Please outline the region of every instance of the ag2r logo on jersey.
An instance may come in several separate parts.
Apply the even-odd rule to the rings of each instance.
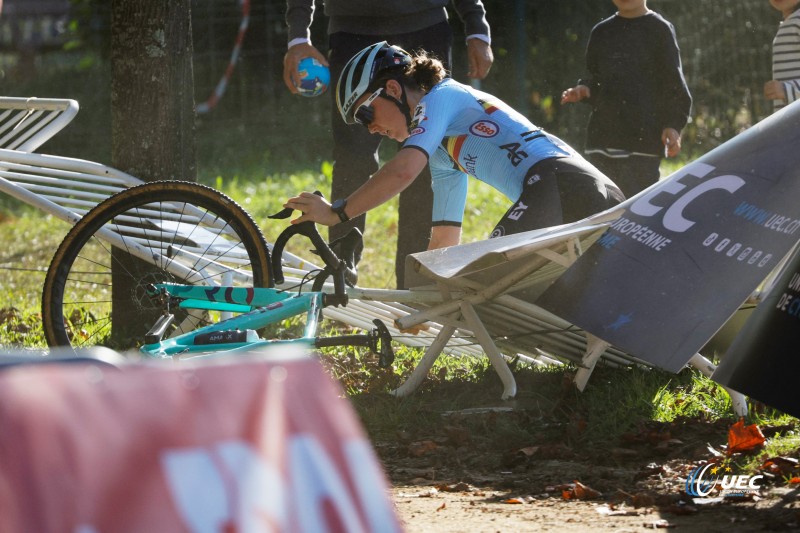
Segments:
[[[499,133],[500,129],[499,125],[492,121],[486,120],[481,120],[471,125],[469,129],[470,133],[479,137],[490,138],[495,136]]]

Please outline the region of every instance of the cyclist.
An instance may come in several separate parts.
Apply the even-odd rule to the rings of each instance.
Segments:
[[[336,101],[343,120],[349,124],[360,124],[377,133],[405,143],[396,155],[382,166],[368,181],[346,199],[336,199],[331,203],[307,191],[286,201],[284,207],[300,210],[303,214],[291,222],[312,221],[330,226],[359,215],[387,201],[405,189],[429,162],[432,174],[433,206],[430,249],[459,244],[469,175],[490,184],[514,202],[496,226],[490,237],[499,236],[571,222],[616,205],[625,198],[617,186],[560,139],[535,126],[523,116],[493,96],[448,78],[440,61],[421,52],[413,56],[395,46],[380,42],[367,47],[350,59],[338,79]]]

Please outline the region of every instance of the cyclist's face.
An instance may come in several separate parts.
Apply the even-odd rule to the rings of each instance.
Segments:
[[[373,99],[370,105],[373,109],[373,118],[369,125],[367,126],[370,132],[380,134],[401,142],[408,138],[408,128],[405,117],[395,103],[386,98],[380,97]],[[389,80],[384,90],[385,94],[393,97],[399,100],[402,90],[397,82],[393,80]],[[370,97],[366,96],[358,105],[364,103]]]

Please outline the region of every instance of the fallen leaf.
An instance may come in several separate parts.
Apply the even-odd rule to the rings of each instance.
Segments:
[[[529,447],[520,448],[517,452],[529,457],[533,456],[539,450],[539,446],[527,446]]]
[[[504,502],[502,503],[511,504],[523,504],[524,502],[522,499],[518,498],[510,498],[502,501]]]
[[[596,498],[602,495],[600,492],[588,486],[583,484],[576,480],[570,489],[562,491],[562,498],[568,500],[572,499],[585,500]]]
[[[437,485],[436,487],[439,491],[446,492],[462,492],[469,491],[471,488],[467,483],[463,482],[447,485]]]
[[[424,331],[428,331],[430,328],[427,323],[399,330],[402,334],[417,335]]]
[[[415,457],[419,457],[423,455],[427,454],[438,448],[438,445],[434,442],[430,440],[425,440],[423,441],[419,441],[409,444],[408,449],[409,454]]]
[[[446,502],[443,502],[436,510],[437,512],[445,509],[446,507]]]
[[[796,477],[796,472],[800,466],[797,459],[786,457],[774,457],[764,460],[759,469],[764,472],[782,477]]]
[[[744,425],[744,419],[740,418],[736,423],[731,426],[728,433],[728,447],[727,451],[728,455],[735,453],[750,451],[763,446],[766,440],[758,425],[754,424],[747,426]]]

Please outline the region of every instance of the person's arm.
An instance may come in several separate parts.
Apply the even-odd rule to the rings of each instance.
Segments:
[[[596,69],[596,58],[594,50],[592,37],[594,36],[594,29],[589,38],[586,51],[586,67],[592,78],[581,78],[576,85],[563,91],[561,97],[561,104],[574,103],[591,99],[592,95],[592,89],[594,73]]]
[[[783,101],[788,104],[800,99],[800,78],[779,81],[774,79],[767,82],[764,87],[764,95],[766,99]],[[800,48],[800,20],[794,17],[791,17],[784,21],[779,30],[775,42],[775,49],[782,51],[791,51],[795,54]],[[800,62],[795,61],[782,65],[783,68],[790,68],[795,71],[800,71]]]
[[[459,244],[461,235],[461,228],[467,199],[468,185],[469,178],[466,173],[454,166],[450,156],[441,146],[430,156],[430,165],[432,180],[431,184],[433,193],[432,218],[432,231],[428,249],[430,250]]]
[[[356,191],[347,198],[347,204],[344,211],[349,218],[354,218],[386,202],[407,188],[414,180],[426,165],[428,160],[424,152],[415,148],[403,148]],[[296,209],[302,212],[301,216],[292,220],[292,224],[308,221],[313,221],[324,225],[331,226],[340,222],[339,216],[331,210],[330,203],[318,196],[304,191],[299,196],[291,198],[285,203],[284,207]]]
[[[431,238],[429,243],[428,250],[432,250],[457,245],[460,243],[461,233],[461,226],[448,226],[440,225],[438,226],[433,226],[431,232]]]
[[[688,121],[691,109],[692,99],[682,71],[682,64],[674,28],[671,24],[665,34],[662,47],[663,53],[663,59],[658,62],[658,71],[662,72],[664,77],[661,84],[662,90],[660,98],[662,99],[662,142],[665,147],[665,156],[670,157],[677,156],[681,150],[680,133]]]
[[[484,79],[488,74],[494,60],[491,43],[490,27],[486,18],[485,5],[479,0],[454,0],[455,9],[464,24],[467,44],[468,66],[468,77],[476,79]]]
[[[311,44],[310,33],[310,28],[314,12],[314,0],[287,0],[286,20],[288,28],[288,50],[284,57],[284,67],[283,76],[285,84],[290,91],[295,95],[298,91],[297,87],[300,83],[298,71],[298,65],[301,60],[307,57],[312,57],[328,67],[328,62],[324,55]]]

